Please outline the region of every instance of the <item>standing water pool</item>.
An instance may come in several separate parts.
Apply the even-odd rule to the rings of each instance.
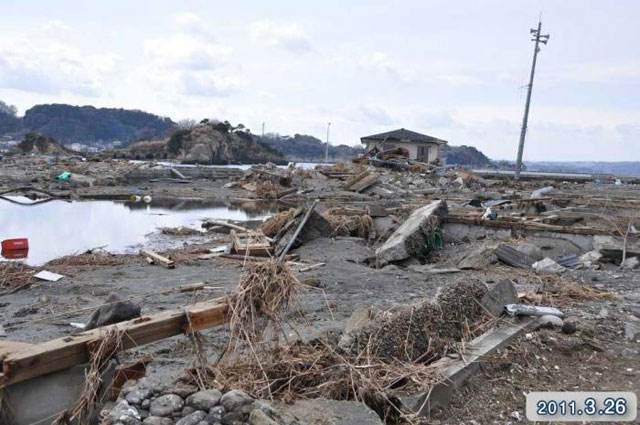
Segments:
[[[18,238],[29,238],[29,249],[28,256],[24,261],[30,265],[39,265],[58,257],[81,253],[89,249],[105,246],[105,250],[114,253],[127,253],[134,252],[148,242],[149,236],[162,227],[177,227],[184,226],[200,230],[202,220],[206,218],[233,220],[249,220],[264,219],[276,212],[275,206],[249,204],[238,207],[221,202],[172,199],[153,200],[149,203],[139,202],[90,201],[67,202],[60,199],[32,206],[24,206],[6,202],[0,202],[0,240]],[[11,199],[23,202],[30,202],[27,198],[15,197]]]

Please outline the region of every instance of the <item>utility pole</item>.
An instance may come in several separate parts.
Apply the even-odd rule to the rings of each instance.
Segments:
[[[327,133],[325,151],[325,164],[328,164],[328,160],[329,142],[329,132],[331,123],[329,122],[327,126]]]
[[[524,114],[519,142],[516,166],[515,175],[515,180],[519,180],[522,164],[522,160],[524,145],[528,122],[528,117],[532,92],[537,56],[537,55],[540,50],[539,43],[542,43],[546,45],[550,37],[550,34],[544,35],[541,34],[541,21],[540,19],[537,29],[531,29],[530,34],[536,37],[530,41],[535,41],[534,53],[533,58],[527,94]]]
[[[262,138],[264,138],[265,132],[265,122],[262,122]]]

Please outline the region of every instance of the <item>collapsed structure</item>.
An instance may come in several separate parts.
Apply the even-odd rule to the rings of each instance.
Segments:
[[[158,252],[146,247],[131,255],[82,254],[33,268],[15,263],[2,263],[4,330],[7,340],[0,340],[4,423],[71,423],[212,425],[216,424],[417,423],[445,408],[456,409],[456,396],[483,373],[477,366],[508,358],[511,365],[535,369],[541,380],[525,383],[527,389],[538,389],[555,367],[541,363],[519,364],[518,346],[549,358],[551,340],[577,344],[588,353],[583,363],[599,361],[605,350],[617,350],[616,361],[624,365],[638,349],[640,301],[635,284],[640,246],[636,215],[640,194],[632,180],[624,185],[531,180],[515,183],[406,158],[406,167],[386,167],[379,158],[365,157],[354,162],[310,169],[259,164],[245,171],[210,168],[193,168],[60,159],[48,174],[37,167],[41,158],[15,159],[0,175],[6,196],[17,192],[40,199],[127,199],[142,181],[149,197],[220,198],[255,209],[263,201],[278,202],[282,211],[259,223],[203,220],[204,233],[162,231],[165,238],[187,238],[183,247]],[[42,269],[68,276],[56,282],[37,282],[32,275]],[[502,409],[508,416],[519,407],[507,398]],[[609,378],[617,383],[630,381],[611,369]],[[625,336],[619,341],[608,340],[609,328]],[[68,182],[51,178],[71,169]],[[35,403],[64,384],[47,402]],[[82,299],[80,308],[69,299],[70,293]],[[85,325],[80,332],[70,326],[71,321]],[[557,368],[570,368],[571,359]],[[580,349],[565,355],[581,356]]]

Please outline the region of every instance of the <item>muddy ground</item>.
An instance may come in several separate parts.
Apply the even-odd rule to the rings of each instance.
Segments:
[[[514,281],[519,293],[540,291],[549,280],[574,283],[613,295],[616,299],[551,299],[552,304],[565,312],[568,320],[577,324],[578,331],[572,335],[546,330],[523,336],[488,361],[463,389],[457,392],[449,408],[433,414],[428,424],[500,424],[524,422],[524,393],[530,390],[640,390],[640,343],[628,340],[625,334],[625,323],[640,323],[640,275],[637,270],[625,270],[614,264],[604,264],[600,270],[571,270],[558,277],[542,277],[529,270],[516,269],[500,264],[490,265],[480,270],[465,270],[448,274],[431,273],[417,261],[375,269],[367,262],[375,256],[374,242],[355,237],[317,238],[292,252],[300,256],[299,264],[291,266],[296,271],[307,265],[325,262],[326,266],[296,275],[310,287],[298,296],[296,306],[304,315],[304,320],[294,311],[288,317],[302,338],[311,338],[325,331],[340,331],[354,310],[374,306],[385,309],[433,297],[441,286],[452,281],[473,279],[492,284],[504,278]],[[34,343],[78,332],[70,323],[85,323],[95,308],[103,303],[110,293],[115,292],[141,305],[143,314],[178,308],[194,302],[223,296],[235,289],[243,270],[243,262],[222,258],[197,260],[203,250],[229,243],[228,235],[207,233],[188,237],[165,235],[156,240],[156,247],[182,242],[182,248],[162,251],[176,260],[177,267],[171,270],[149,264],[138,255],[114,255],[109,264],[94,266],[65,265],[65,278],[57,282],[37,282],[20,290],[0,296],[0,316],[6,339]],[[242,189],[224,187],[233,179],[195,179],[186,183],[164,182],[123,182],[115,179],[113,185],[76,186],[71,189],[74,197],[110,196],[142,193],[157,196],[225,201],[256,198],[255,194]],[[154,359],[149,368],[149,375],[172,377],[180,375],[191,363],[191,347],[186,337],[181,336],[140,347],[121,356],[123,360],[138,358],[143,353],[150,353]],[[564,197],[640,199],[640,191],[633,187],[620,187],[591,184],[557,183]],[[64,183],[47,180],[52,173],[17,167],[0,170],[0,181],[6,188],[26,184],[63,192],[70,190]],[[462,257],[475,248],[505,241],[482,238],[448,245],[427,257],[427,263],[443,267],[456,267]],[[226,327],[205,330],[207,356],[213,361],[222,351],[228,337]],[[401,207],[407,204],[423,204],[443,194],[388,199],[372,198],[367,203]],[[526,183],[519,186],[494,184],[481,190],[508,194],[538,186],[542,183]],[[454,192],[447,188],[450,205],[458,205],[478,194],[473,189],[464,188]],[[178,286],[204,280],[218,289],[180,294]],[[598,202],[596,209],[607,215],[613,208]],[[361,201],[354,199],[350,205],[362,207]],[[346,206],[342,201],[332,203]]]

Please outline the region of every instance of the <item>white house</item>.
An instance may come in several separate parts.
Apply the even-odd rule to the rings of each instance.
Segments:
[[[447,141],[401,128],[401,129],[364,137],[361,138],[361,143],[365,144],[365,150],[368,151],[376,147],[380,150],[386,150],[400,147],[406,149],[409,153],[409,158],[418,161],[428,163],[438,158],[442,163],[443,159],[443,154],[441,146],[447,144]]]

